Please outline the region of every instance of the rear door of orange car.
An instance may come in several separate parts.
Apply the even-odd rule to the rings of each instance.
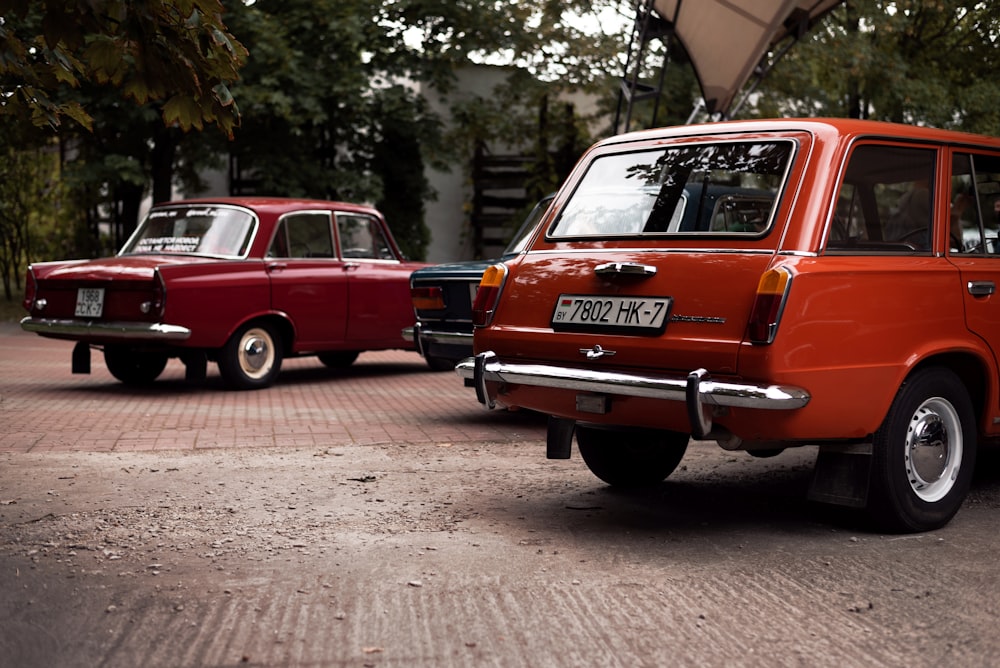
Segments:
[[[951,202],[950,207],[949,258],[961,271],[961,290],[968,328],[984,339],[993,352],[995,365],[1000,347],[1000,152],[959,150],[951,154]]]

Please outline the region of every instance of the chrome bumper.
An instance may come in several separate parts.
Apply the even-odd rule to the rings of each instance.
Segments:
[[[685,377],[656,376],[535,364],[503,363],[491,350],[461,361],[456,367],[456,372],[462,377],[473,381],[478,400],[489,408],[493,408],[494,402],[487,392],[486,383],[493,382],[564,389],[603,394],[639,397],[686,403],[693,434],[697,439],[708,435],[712,427],[711,415],[706,406],[719,406],[774,410],[793,410],[805,406],[810,400],[809,392],[799,387],[710,381],[706,370],[700,369],[691,372]]]
[[[473,340],[473,332],[468,333],[447,331],[439,331],[426,328],[417,322],[414,326],[402,329],[402,337],[404,340],[417,343],[419,348],[422,341],[425,341],[438,344],[459,345],[466,345],[471,348]]]
[[[20,321],[21,328],[26,331],[53,336],[82,337],[160,341],[182,341],[191,337],[191,330],[184,327],[158,323],[128,322],[107,322],[76,320],[62,320],[26,317]]]

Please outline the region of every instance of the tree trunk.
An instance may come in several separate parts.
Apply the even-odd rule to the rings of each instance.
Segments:
[[[172,188],[173,184],[174,162],[178,143],[177,129],[165,127],[155,133],[154,144],[150,155],[152,179],[152,200],[154,204],[169,201],[173,196]]]
[[[137,227],[140,209],[144,192],[144,187],[128,183],[120,183],[117,189],[117,201],[119,206],[117,226],[120,230],[120,238],[116,238],[116,248],[120,248]]]

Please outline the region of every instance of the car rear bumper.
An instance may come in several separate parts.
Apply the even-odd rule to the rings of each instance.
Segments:
[[[666,376],[593,370],[538,364],[504,363],[491,350],[460,361],[455,370],[461,377],[471,380],[476,390],[478,400],[492,409],[495,399],[489,394],[487,383],[536,386],[610,395],[619,395],[682,402],[686,404],[693,435],[699,439],[708,435],[712,428],[710,406],[719,406],[771,410],[792,410],[804,407],[810,400],[810,394],[800,387],[712,381],[704,369],[695,370],[684,376]]]
[[[404,340],[414,342],[418,351],[426,357],[428,353],[433,354],[438,347],[447,347],[451,352],[457,347],[462,350],[463,355],[471,354],[473,343],[473,332],[459,332],[430,329],[418,322],[412,327],[402,329],[402,336]]]
[[[26,317],[19,322],[23,330],[47,336],[86,340],[91,339],[107,340],[111,339],[153,341],[185,341],[191,336],[191,330],[184,327],[160,323],[130,322],[126,321],[108,322],[80,320],[66,320]]]

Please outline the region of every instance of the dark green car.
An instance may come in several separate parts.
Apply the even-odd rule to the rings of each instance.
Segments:
[[[433,370],[452,370],[456,363],[473,355],[472,303],[483,272],[492,264],[512,258],[522,252],[555,195],[548,195],[539,201],[518,229],[499,259],[481,260],[441,264],[422,268],[411,273],[410,288],[416,319],[414,326],[403,330],[403,337],[413,342]]]

